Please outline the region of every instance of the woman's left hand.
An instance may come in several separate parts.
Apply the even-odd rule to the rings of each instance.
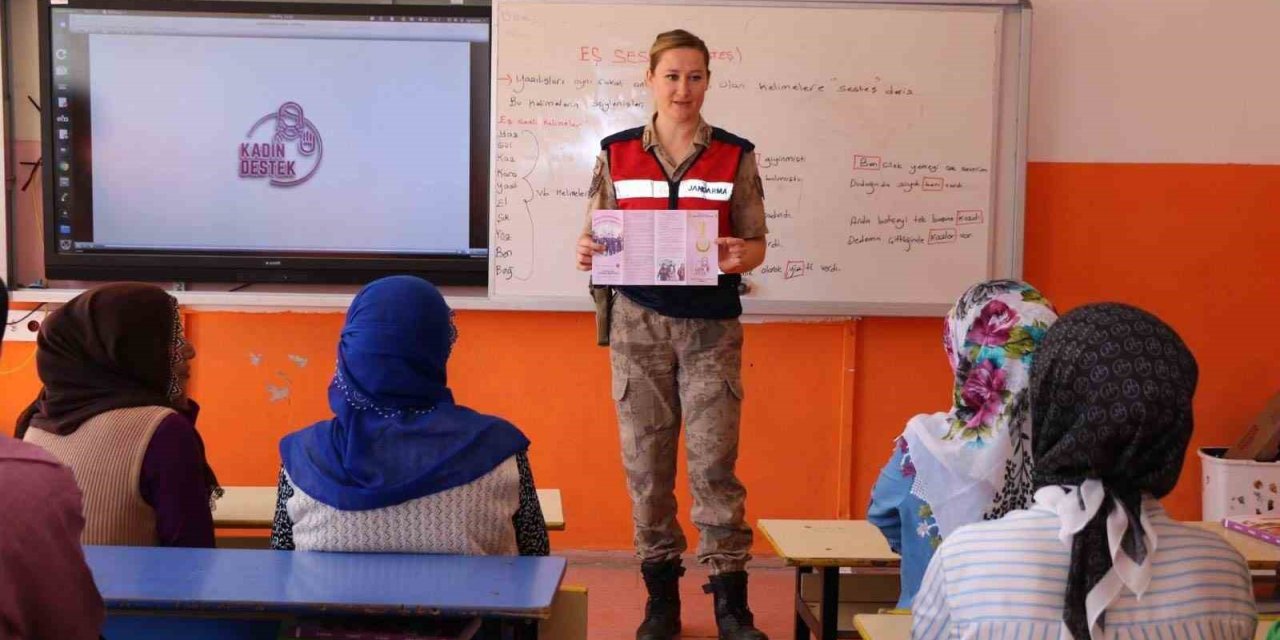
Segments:
[[[724,273],[730,274],[745,271],[744,262],[746,243],[743,239],[731,237],[720,237],[715,240],[719,247],[719,268]]]
[[[716,239],[719,251],[719,263],[720,271],[726,274],[734,274],[745,273],[759,266],[763,261],[766,250],[766,242],[762,235],[758,238],[744,239],[733,237],[720,237]]]

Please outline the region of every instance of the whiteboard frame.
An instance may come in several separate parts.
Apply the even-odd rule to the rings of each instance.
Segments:
[[[580,0],[493,0],[494,15],[491,63],[491,134],[490,175],[496,175],[498,64],[501,47],[497,18],[503,6],[536,4],[633,5],[677,4],[682,5],[776,7],[796,6],[837,8],[850,6],[950,10],[966,7],[1002,10],[1001,40],[999,44],[995,162],[996,170],[992,197],[996,212],[988,271],[990,278],[1021,278],[1024,229],[1032,14],[1029,0]],[[778,300],[752,300],[748,294],[742,298],[744,314],[794,316],[943,316],[952,303],[879,303]],[[585,290],[581,296],[523,296],[498,294],[495,269],[489,268],[488,298],[502,307],[549,311],[589,310],[593,308]],[[490,193],[490,243],[493,247],[496,224],[496,194]],[[571,268],[569,249],[565,248],[566,268]]]

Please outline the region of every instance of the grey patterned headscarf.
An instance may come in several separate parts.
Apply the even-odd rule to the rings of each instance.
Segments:
[[[1119,548],[1137,565],[1145,565],[1148,552],[1141,517],[1142,494],[1161,497],[1169,493],[1177,482],[1193,427],[1192,400],[1199,375],[1195,359],[1180,337],[1165,323],[1146,311],[1120,303],[1086,305],[1062,316],[1045,337],[1032,368],[1031,383],[1034,488],[1058,485],[1072,490],[1083,497],[1082,484],[1100,485],[1104,495],[1072,541],[1071,561],[1063,613],[1065,623],[1076,640],[1089,639],[1094,620],[1101,628],[1105,608],[1092,611],[1086,608],[1087,597],[1113,568],[1106,518],[1120,507],[1128,520]]]

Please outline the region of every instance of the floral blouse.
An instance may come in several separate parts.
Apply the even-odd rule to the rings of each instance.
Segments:
[[[900,436],[895,441],[894,453],[881,472],[872,492],[867,519],[879,528],[893,550],[901,555],[901,590],[897,608],[910,609],[933,553],[942,542],[930,505],[910,493],[915,472],[907,442]]]

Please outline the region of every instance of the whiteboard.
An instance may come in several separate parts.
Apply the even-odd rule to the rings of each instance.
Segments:
[[[643,80],[648,49],[657,32],[683,27],[702,37],[712,50],[711,85],[702,113],[708,122],[754,141],[764,185],[769,247],[764,264],[743,278],[750,288],[743,300],[747,313],[940,315],[971,283],[990,277],[1017,277],[1020,271],[1029,10],[1024,6],[976,6],[866,3],[706,4],[545,3],[528,0],[499,0],[494,7],[493,128],[490,296],[526,302],[529,308],[563,308],[565,300],[584,300],[589,276],[575,269],[571,253],[585,220],[587,191],[601,137],[644,124],[653,110]]]

